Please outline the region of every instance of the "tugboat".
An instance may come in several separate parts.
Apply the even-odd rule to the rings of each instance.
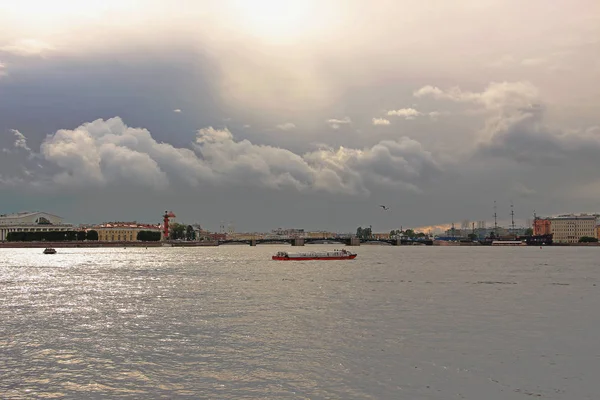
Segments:
[[[45,248],[45,251],[44,249],[43,254],[56,254],[56,250],[53,248]]]
[[[344,249],[340,250],[337,250],[321,252],[289,253],[284,251],[281,251],[272,256],[272,260],[286,261],[293,260],[305,261],[308,260],[350,260],[355,259],[357,255],[356,253],[352,253]]]

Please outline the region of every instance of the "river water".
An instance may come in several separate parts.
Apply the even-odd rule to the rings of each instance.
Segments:
[[[600,248],[513,248],[360,246],[355,261],[276,262],[269,259],[277,250],[292,250],[284,245],[201,248],[58,249],[58,255],[41,255],[42,249],[0,249],[0,399],[59,398],[337,399],[597,399],[599,395],[600,345]],[[335,245],[293,249],[333,249]]]

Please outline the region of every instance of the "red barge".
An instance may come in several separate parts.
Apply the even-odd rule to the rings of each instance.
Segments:
[[[277,254],[272,256],[273,260],[285,261],[296,260],[300,261],[313,260],[350,260],[355,259],[357,255],[356,253],[352,253],[343,249],[339,250],[320,252],[290,253],[283,251],[278,252]]]

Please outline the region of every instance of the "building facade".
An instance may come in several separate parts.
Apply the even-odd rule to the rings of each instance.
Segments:
[[[73,225],[64,223],[61,217],[45,212],[23,212],[15,214],[0,214],[0,241],[5,241],[10,232],[40,232],[63,231],[73,231]]]
[[[535,236],[547,235],[552,233],[551,228],[551,220],[549,219],[536,218],[534,221],[533,226],[533,231]]]
[[[558,243],[577,243],[581,237],[590,237],[597,238],[598,232],[596,227],[597,225],[597,217],[594,215],[581,214],[583,215],[563,215],[556,217],[550,219],[551,232],[553,236],[553,242]]]
[[[115,242],[123,241],[128,242],[137,241],[137,234],[141,231],[161,232],[161,240],[162,238],[162,232],[160,224],[153,225],[149,224],[140,224],[136,222],[113,222],[97,225],[89,228],[89,230],[94,230],[98,232],[98,241]]]

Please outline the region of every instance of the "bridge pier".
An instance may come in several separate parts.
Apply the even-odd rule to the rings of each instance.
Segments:
[[[257,241],[254,239],[253,238],[250,242],[250,246],[254,246],[253,247],[257,245]]]
[[[397,238],[393,240],[392,243],[393,246],[398,246],[402,245],[401,240],[402,239]]]
[[[348,246],[360,246],[360,239],[356,237],[351,237],[348,242]]]
[[[292,240],[292,246],[304,246],[304,238],[295,238],[293,239]]]

